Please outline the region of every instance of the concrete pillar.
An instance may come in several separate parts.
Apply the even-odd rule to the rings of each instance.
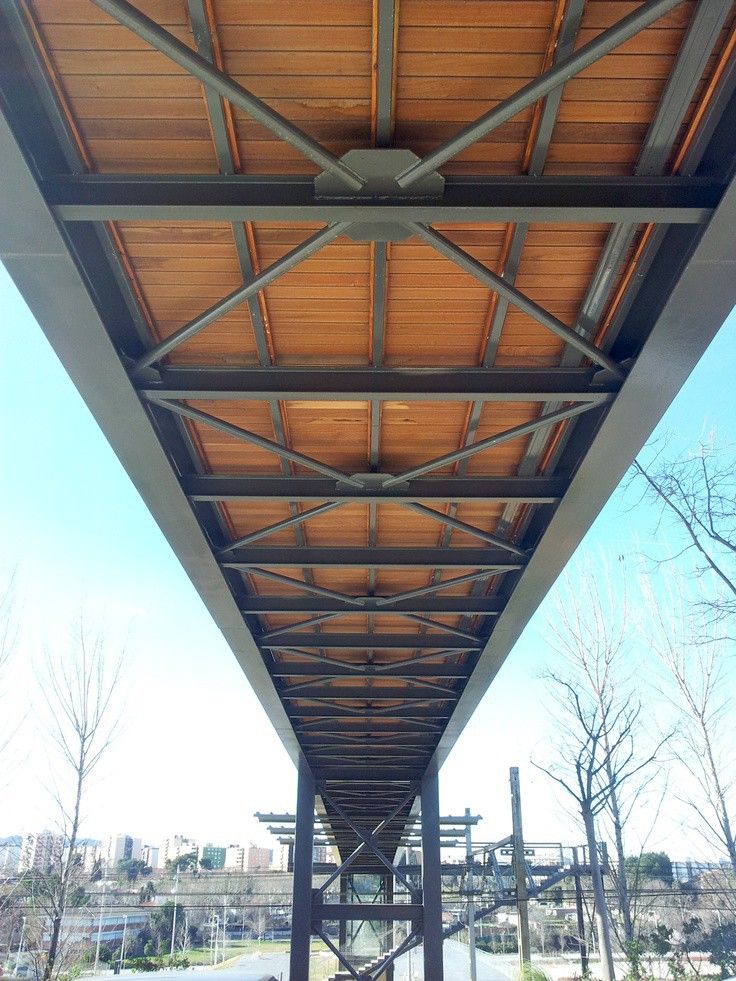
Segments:
[[[305,760],[300,759],[298,775],[294,857],[292,917],[290,964],[290,981],[309,981],[309,968],[312,913],[312,874],[314,831],[315,780]]]
[[[441,879],[440,826],[438,776],[436,768],[432,767],[423,777],[421,787],[422,851],[423,919],[424,924],[423,937],[424,977],[433,981],[443,981],[443,939]]]

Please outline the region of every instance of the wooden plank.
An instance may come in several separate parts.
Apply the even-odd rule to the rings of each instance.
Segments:
[[[466,27],[474,30],[478,25],[530,28],[551,26],[553,14],[553,5],[543,0],[529,2],[519,0],[509,3],[502,0],[464,0],[460,3],[449,3],[445,0],[402,0],[401,17],[403,24],[436,27]],[[591,2],[586,5],[585,26],[591,28],[606,28],[638,8],[638,2],[614,2],[607,0],[603,3]],[[686,27],[693,10],[694,1],[677,8],[659,20],[650,30]]]
[[[65,75],[185,75],[185,71],[161,53],[152,50],[130,51],[112,50],[104,51],[59,51],[54,57],[60,71]],[[324,52],[300,51],[291,53],[289,57],[289,71],[292,76],[305,75],[323,75],[340,77],[344,75],[370,75],[370,52]],[[234,53],[225,59],[225,68],[228,72],[242,74],[247,71],[257,74],[280,74],[284,65],[283,54],[279,52],[262,52],[258,51],[245,54]]]

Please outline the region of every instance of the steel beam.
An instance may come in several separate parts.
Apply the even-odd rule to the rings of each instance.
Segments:
[[[238,538],[219,549],[217,555],[222,556],[237,548],[242,547],[275,533],[300,524],[316,516],[326,513],[343,505],[333,502],[304,511],[298,512],[283,520],[261,528],[244,536]]]
[[[315,681],[302,685],[279,688],[279,695],[284,699],[313,700],[326,699],[330,700],[363,701],[373,702],[377,701],[399,699],[409,703],[413,701],[437,701],[441,702],[456,699],[460,692],[448,689],[441,693],[419,690],[411,685],[411,679],[406,679],[406,684],[402,686],[386,687],[373,686],[369,684],[363,687],[351,686],[333,686],[328,682],[320,683]],[[299,688],[293,692],[291,688]]]
[[[311,936],[312,876],[314,830],[315,786],[314,776],[307,762],[302,758],[299,763],[298,776],[293,878],[291,943],[290,954],[290,978],[294,981],[309,981],[310,969],[310,940]]]
[[[3,192],[0,196],[0,257],[42,330],[198,592],[261,701],[292,759],[296,762],[301,748],[235,597],[214,558],[198,513],[182,492],[172,466],[173,446],[164,447],[123,367],[116,341],[123,337],[132,345],[141,343],[137,326],[122,297],[109,256],[92,235],[85,256],[90,265],[83,265],[82,240],[60,229],[39,191],[37,168],[43,161],[39,146],[60,168],[63,157],[44,107],[36,98],[35,90],[44,84],[41,76],[32,81],[5,51],[0,63],[0,171],[3,176]],[[10,49],[13,37],[4,19],[10,5],[0,4],[0,32]],[[33,157],[24,141],[35,140]]]
[[[315,632],[283,634],[278,638],[278,642],[263,645],[275,649],[300,647],[313,648],[318,647],[360,649],[371,647],[377,649],[407,649],[414,648],[447,650],[448,652],[474,650],[481,646],[479,641],[472,642],[460,640],[454,642],[445,635],[409,633],[336,633]]]
[[[426,547],[379,547],[371,548],[331,546],[254,546],[233,549],[222,563],[225,568],[246,569],[259,566],[296,567],[338,566],[348,568],[460,568],[467,567],[476,569],[489,568],[502,572],[520,569],[523,564],[518,558],[510,560],[508,552],[502,549],[465,547],[440,548]]]
[[[316,472],[357,487],[363,486],[362,482],[311,457],[289,448],[279,443],[202,411],[180,403],[156,399],[156,404],[176,414],[216,429],[238,440],[252,444],[273,453],[277,456]]]
[[[604,396],[617,393],[621,383],[605,373],[579,367],[562,369],[464,368],[458,369],[410,368],[333,368],[328,372],[303,368],[270,367],[260,368],[194,368],[162,367],[159,371],[160,380],[143,379],[137,384],[141,395],[166,400],[219,400],[226,401],[287,399],[291,400],[384,401],[461,401],[540,402],[554,400],[562,402],[597,402]]]
[[[216,320],[245,302],[287,272],[340,236],[349,227],[349,223],[333,223],[311,235],[297,246],[246,282],[150,349],[136,361],[133,370],[134,374],[154,364],[177,347],[192,338]]]
[[[125,0],[92,0],[96,5],[145,41],[234,105],[241,109],[277,136],[298,150],[306,157],[338,178],[348,189],[359,190],[365,181],[321,145],[250,92],[170,33],[161,27]]]
[[[318,903],[314,905],[313,919],[318,923],[324,922],[346,920],[360,921],[371,920],[382,921],[415,920],[421,922],[422,910],[422,904],[410,903]]]
[[[503,602],[498,596],[438,596],[402,599],[388,604],[381,604],[382,597],[359,597],[363,601],[360,607],[347,605],[344,600],[315,598],[308,596],[266,595],[251,595],[240,602],[242,612],[249,614],[275,614],[284,613],[313,614],[347,612],[357,613],[380,612],[389,613],[396,612],[420,614],[431,613],[436,615],[447,614],[471,614],[494,615],[500,613],[503,608]],[[493,573],[486,573],[486,579]]]
[[[701,223],[707,220],[719,201],[722,185],[684,178],[477,176],[446,178],[444,195],[437,201],[407,198],[358,198],[322,199],[315,195],[313,178],[266,175],[85,175],[61,176],[44,181],[44,195],[61,221],[220,221],[355,222],[406,221],[426,224],[442,222],[481,223],[515,222],[572,223]]]
[[[664,236],[630,304],[626,306],[616,344],[619,350],[636,359],[614,403],[598,426],[586,436],[583,445],[571,439],[557,467],[579,454],[584,455],[561,505],[557,508],[497,623],[437,749],[436,762],[441,765],[529,620],[656,425],[736,304],[736,257],[732,247],[736,213],[736,180],[732,180],[708,226],[685,234],[682,228],[670,228]],[[704,157],[704,168],[717,173],[718,164],[732,172],[736,149],[736,94],[711,128],[711,141]],[[698,330],[692,330],[696,310]]]
[[[528,557],[528,551],[507,540],[471,525],[452,516],[413,502],[405,502],[403,506],[463,533],[483,540],[489,544],[525,559]]]
[[[424,913],[423,943],[424,977],[436,981],[443,981],[443,950],[441,845],[438,776],[436,767],[431,767],[423,775],[421,785],[421,825],[422,847],[422,889]]]
[[[546,71],[450,138],[398,176],[397,183],[405,189],[428,175],[529,106],[533,104],[644,29],[684,0],[649,0],[566,58],[559,61]]]
[[[538,504],[556,504],[563,495],[569,482],[566,478],[557,476],[528,478],[471,476],[467,477],[431,477],[410,481],[385,488],[379,485],[362,487],[345,485],[331,480],[298,475],[294,477],[250,475],[237,476],[186,474],[181,479],[182,488],[191,499],[197,501],[258,500],[279,499],[293,501],[329,501],[390,503],[407,500],[424,501],[482,501],[490,503],[514,501]]]
[[[344,677],[357,677],[362,678],[377,677],[410,679],[415,678],[455,678],[466,679],[471,671],[470,665],[446,664],[428,665],[424,664],[407,667],[395,667],[390,664],[386,665],[388,670],[377,676],[374,663],[350,665],[358,671],[351,670],[337,662],[333,668],[326,664],[320,665],[312,661],[280,660],[269,666],[272,677],[312,676],[339,678]]]
[[[587,402],[582,404],[570,406],[538,416],[530,421],[513,427],[482,440],[466,445],[455,451],[432,459],[411,469],[389,478],[382,485],[388,487],[408,481],[432,471],[463,460],[478,453],[532,433],[561,421],[572,418],[590,410],[594,406]],[[611,401],[609,396],[603,401]]]
[[[545,327],[565,342],[620,379],[625,377],[625,369],[612,358],[578,333],[571,327],[565,324],[519,290],[513,285],[480,262],[445,236],[433,229],[419,223],[412,223],[411,227],[415,234],[429,244],[439,253],[473,276],[493,291],[504,297],[514,306]]]

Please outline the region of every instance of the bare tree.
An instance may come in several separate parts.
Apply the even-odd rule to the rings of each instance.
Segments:
[[[56,753],[56,781],[52,793],[58,808],[61,842],[47,875],[41,877],[36,890],[37,904],[50,922],[49,943],[42,974],[43,981],[56,977],[62,967],[64,938],[62,928],[65,913],[74,900],[80,874],[78,847],[84,797],[91,777],[109,747],[117,725],[115,698],[121,671],[121,657],[110,658],[102,633],[92,633],[80,618],[70,645],[65,651],[47,651],[40,679],[41,693],[47,707],[46,734]]]
[[[622,698],[607,685],[599,695],[593,695],[579,677],[548,673],[547,677],[553,692],[552,712],[559,734],[554,749],[556,758],[547,766],[533,764],[546,773],[575,800],[586,834],[604,981],[611,981],[614,977],[610,916],[605,896],[599,859],[596,818],[610,806],[612,794],[618,794],[651,764],[659,750],[659,745],[642,757],[636,739],[641,713],[641,705],[634,697]]]
[[[633,463],[634,481],[642,485],[644,497],[659,507],[661,521],[668,520],[682,537],[682,546],[666,561],[673,562],[684,557],[691,559],[696,573],[704,582],[711,578],[716,588],[707,590],[698,604],[708,624],[719,623],[728,631],[733,630],[733,621],[736,614],[736,455],[731,447],[718,451],[712,446],[701,445],[696,451],[681,455],[666,452],[670,445],[666,442],[651,464],[645,467],[639,460]]]
[[[716,848],[727,857],[736,878],[736,813],[735,809],[736,767],[733,745],[736,717],[733,690],[733,674],[723,640],[704,640],[699,630],[695,630],[686,615],[687,601],[683,581],[676,581],[664,603],[649,587],[647,594],[649,643],[663,669],[664,681],[663,690],[677,714],[677,736],[672,742],[676,757],[692,778],[697,794],[688,796],[685,802],[697,817],[693,827],[710,846]]]
[[[637,936],[636,922],[638,907],[632,893],[626,862],[626,829],[635,806],[641,812],[642,801],[654,780],[662,776],[662,768],[652,766],[662,743],[652,752],[641,718],[640,704],[627,658],[627,635],[632,633],[624,577],[617,581],[604,562],[594,570],[584,567],[578,571],[574,584],[568,575],[563,590],[559,593],[554,619],[548,622],[552,643],[566,667],[567,679],[577,685],[589,705],[597,708],[600,720],[610,718],[616,707],[625,708],[630,728],[628,740],[634,754],[626,772],[618,772],[621,755],[614,743],[619,733],[602,726],[600,751],[608,790],[599,814],[610,830],[615,848],[614,860],[610,872],[616,891],[621,920],[612,924],[622,949],[626,951]],[[645,757],[647,761],[633,774],[632,762]],[[655,817],[659,808],[653,807]]]

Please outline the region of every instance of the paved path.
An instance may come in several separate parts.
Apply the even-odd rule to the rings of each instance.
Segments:
[[[175,971],[162,971],[134,977],[148,981],[244,981],[252,976],[272,974],[278,981],[289,981],[289,953],[254,953],[244,954],[235,964],[217,970]],[[469,981],[468,948],[457,941],[449,940],[444,942],[444,957],[445,981]],[[477,951],[478,981],[511,981],[514,976],[514,966],[505,958]],[[395,981],[425,981],[422,962],[422,950],[420,946],[397,961],[395,969]],[[127,976],[130,972],[126,971],[122,973]]]
[[[456,941],[446,940],[443,946],[444,958],[444,981],[469,981],[468,947]],[[510,981],[514,976],[514,968],[493,955],[477,950],[477,967],[478,981]],[[419,947],[396,961],[395,981],[424,981],[422,958],[422,948]],[[411,955],[411,965],[408,963]]]

